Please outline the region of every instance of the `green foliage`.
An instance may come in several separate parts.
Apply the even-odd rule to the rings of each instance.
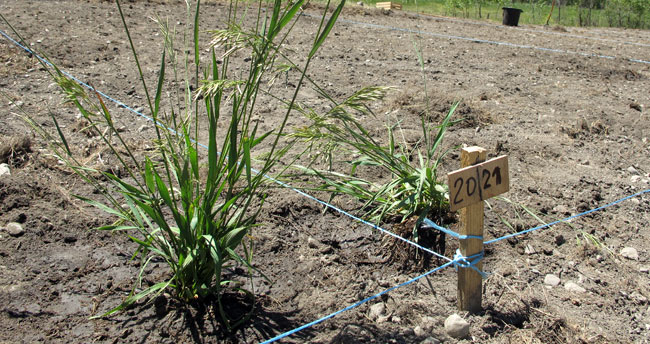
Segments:
[[[193,33],[184,35],[193,38],[183,50],[187,54],[179,59],[174,43],[175,35],[164,21],[158,20],[165,40],[155,92],[151,98],[119,1],[117,4],[145,91],[151,115],[156,123],[156,148],[153,154],[142,156],[135,152],[116,127],[113,116],[97,93],[89,92],[65,76],[55,67],[54,75],[68,102],[79,110],[91,130],[119,162],[120,174],[95,169],[82,163],[53,116],[57,131],[54,135],[27,117],[28,122],[50,142],[53,152],[72,170],[96,189],[104,199],[100,201],[78,196],[82,200],[117,218],[113,224],[100,227],[103,231],[124,232],[138,247],[133,257],[139,257],[142,263],[134,289],[123,303],[102,315],[106,316],[121,310],[141,299],[155,296],[171,287],[179,298],[187,301],[209,297],[216,297],[224,324],[230,329],[246,319],[231,319],[224,309],[221,299],[224,291],[230,289],[247,293],[241,283],[224,278],[224,272],[234,265],[243,265],[251,277],[254,248],[249,233],[258,224],[257,220],[268,186],[265,174],[269,173],[287,149],[279,142],[301,86],[296,88],[283,119],[272,131],[260,132],[254,111],[260,86],[276,68],[276,61],[283,58],[277,43],[285,40],[304,0],[284,4],[279,0],[267,4],[267,12],[257,11],[256,26],[249,30],[239,26],[245,15],[237,12],[237,1],[232,3],[227,29],[213,31],[208,64],[202,66],[200,57],[199,26],[200,0],[195,5]],[[323,20],[302,69],[301,84],[310,61],[325,41],[343,6],[343,0],[328,21]],[[171,277],[145,288],[141,284],[145,269],[154,258],[165,262],[171,271]],[[184,96],[179,96],[169,112],[162,110],[161,101],[168,85],[185,85]],[[247,72],[231,73],[229,66],[236,51],[250,58]],[[201,125],[208,126],[207,163],[200,157],[199,146],[196,140]],[[263,144],[266,149],[266,159],[254,171],[252,153]],[[188,78],[179,79],[179,75],[188,76],[193,72],[197,77],[202,72],[203,78],[193,95]],[[173,69],[173,78],[168,80],[168,66]],[[218,49],[225,53],[217,57]],[[188,19],[191,10],[188,1]]]
[[[645,29],[650,28],[650,1],[646,0],[567,0],[557,1],[551,12],[552,0],[441,0],[412,1],[395,1],[403,4],[404,10],[451,16],[461,16],[465,18],[486,19],[499,22],[502,20],[502,7],[515,7],[523,10],[519,23],[524,24],[545,24],[549,14],[552,14],[550,24],[569,26],[600,26],[623,27]],[[366,3],[373,4],[384,0],[370,0]]]
[[[319,115],[312,109],[300,107],[295,108],[310,120],[311,124],[290,135],[308,143],[307,151],[316,156],[324,158],[330,169],[326,170],[316,168],[312,165],[299,167],[301,171],[318,178],[323,183],[317,188],[330,193],[332,198],[339,194],[345,194],[363,201],[367,214],[371,221],[378,222],[388,215],[398,216],[405,219],[413,215],[418,217],[418,223],[431,214],[443,210],[448,204],[448,190],[446,185],[438,181],[437,168],[446,152],[442,150],[442,141],[447,129],[452,123],[451,119],[457,104],[452,107],[439,126],[428,125],[427,116],[423,114],[421,123],[422,139],[410,148],[406,142],[399,143],[396,135],[402,129],[399,122],[386,126],[387,144],[380,143],[359,120],[361,116],[375,116],[365,103],[383,98],[388,89],[384,87],[368,87],[356,93],[323,115]],[[369,167],[381,168],[391,177],[385,182],[365,180],[357,175],[360,170]],[[346,173],[333,172],[330,167],[340,163],[348,165],[350,170]]]

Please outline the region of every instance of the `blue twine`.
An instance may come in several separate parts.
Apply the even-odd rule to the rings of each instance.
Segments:
[[[401,28],[377,24],[368,23],[339,18],[338,21],[340,22],[376,29],[380,29],[417,34],[421,34],[434,37],[468,41],[478,43],[485,43],[494,45],[514,47],[516,48],[529,49],[555,53],[577,55],[587,57],[593,57],[607,59],[616,59],[616,56],[604,55],[566,50],[540,47],[528,45],[515,44],[506,42],[488,40],[452,35],[441,34],[411,29]],[[623,58],[624,60],[637,63],[650,64],[650,61],[630,58]],[[314,18],[317,16],[306,14],[303,15]]]
[[[452,261],[452,259],[438,253],[422,246],[412,241],[402,237],[378,226],[355,216],[327,202],[321,200],[274,178],[266,174],[262,175],[269,180],[281,186],[289,189],[301,195],[319,203],[327,207],[384,233],[418,248],[423,251],[448,261]],[[91,90],[96,92],[101,96],[110,101],[146,119],[162,128],[166,129],[174,134],[182,137],[182,134],[177,132],[158,121],[156,121],[151,117],[143,114],[139,112],[119,101],[99,91],[70,74],[60,69],[61,73],[83,86]],[[27,52],[31,54],[50,67],[54,68],[53,64],[41,57],[32,50],[19,43],[5,33],[4,31],[0,30],[0,34]],[[191,138],[191,142],[200,146],[205,149],[209,149],[207,146]],[[255,174],[260,174],[255,168],[250,170]]]
[[[264,344],[271,343],[296,333],[304,329],[308,328],[331,318],[339,314],[357,307],[369,301],[377,298],[387,293],[396,289],[410,284],[435,272],[454,264],[454,262],[450,261],[432,270],[412,279],[405,282],[401,284],[394,286],[379,293],[371,296],[358,302],[354,304],[332,313],[319,319],[286,332],[265,341],[260,344]]]
[[[423,222],[425,225],[424,229],[425,228],[433,228],[452,236],[457,238],[461,240],[472,239],[478,239],[483,240],[483,236],[469,235],[462,235],[447,228],[438,225],[432,221],[427,218],[424,218]]]
[[[476,254],[466,257],[461,254],[460,249],[457,249],[455,254],[453,263],[457,271],[458,267],[465,268],[470,268],[474,270],[479,273],[482,277],[484,279],[488,277],[488,273],[480,270],[476,266],[484,257],[484,250]]]
[[[624,201],[644,194],[650,192],[650,189],[646,189],[648,190],[641,191],[599,207],[559,220],[522,231],[503,236],[501,237],[484,242],[484,244],[489,244],[510,238],[528,233],[537,230],[550,227],[556,224],[566,222],[578,217],[586,215],[615,205]]]
[[[114,99],[91,86],[65,71],[61,70],[59,71],[69,78],[92,91],[96,92],[104,98],[116,104],[120,107],[124,108],[134,113],[139,116],[144,118],[152,122],[161,127],[166,129],[177,135],[179,134],[174,130],[165,126],[161,123],[148,116],[141,113],[132,108],[125,104],[115,99]],[[12,38],[10,36],[0,29],[0,34],[16,45],[21,48],[47,65],[53,68],[56,68],[52,63],[45,59],[40,56],[32,50],[30,48],[26,47]]]

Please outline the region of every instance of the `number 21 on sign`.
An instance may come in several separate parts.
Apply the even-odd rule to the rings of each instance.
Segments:
[[[506,192],[509,190],[509,185],[508,162],[507,156],[501,156],[482,163],[457,170],[448,174],[448,178],[450,194],[450,210],[455,211],[473,204]]]

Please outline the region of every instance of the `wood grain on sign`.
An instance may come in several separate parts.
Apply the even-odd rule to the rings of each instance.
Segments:
[[[484,162],[457,170],[448,174],[448,178],[450,197],[450,210],[455,211],[470,205],[509,191],[508,157],[504,155]]]

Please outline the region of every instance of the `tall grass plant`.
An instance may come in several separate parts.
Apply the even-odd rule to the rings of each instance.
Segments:
[[[137,281],[123,303],[100,315],[107,316],[122,310],[141,299],[152,298],[171,288],[178,298],[187,301],[208,298],[216,299],[219,313],[227,328],[232,329],[247,318],[231,318],[223,304],[224,292],[230,290],[250,295],[253,291],[243,287],[242,282],[225,278],[227,269],[239,264],[252,276],[254,252],[251,230],[259,224],[257,217],[261,210],[269,184],[265,178],[288,149],[281,139],[309,65],[327,37],[344,5],[342,0],[327,19],[328,4],[300,71],[300,82],[286,103],[290,105],[273,129],[261,132],[255,110],[262,86],[270,79],[283,55],[279,49],[300,16],[304,0],[290,3],[279,0],[257,2],[257,6],[233,0],[230,5],[225,29],[212,30],[208,56],[200,56],[205,47],[199,39],[200,0],[192,4],[187,0],[188,18],[193,18],[193,26],[184,36],[190,38],[179,55],[175,34],[164,21],[158,19],[165,43],[161,53],[157,84],[150,93],[120,2],[116,2],[144,89],[150,114],[155,124],[155,151],[148,154],[134,148],[116,125],[116,117],[96,91],[85,89],[55,67],[52,73],[65,96],[66,102],[74,105],[87,123],[86,130],[99,138],[109,152],[117,159],[120,173],[94,168],[84,163],[56,118],[52,116],[56,134],[49,131],[27,116],[27,121],[50,142],[54,154],[79,176],[97,190],[102,199],[77,197],[115,217],[116,221],[99,230],[124,233],[138,246],[132,257],[141,260]],[[145,271],[153,260],[164,261],[172,273],[170,278],[146,287],[142,283]],[[183,92],[170,99],[173,105],[165,110],[163,105],[167,87],[183,86]],[[204,130],[208,132],[207,151],[202,151],[197,139]],[[239,58],[248,67],[234,73],[231,64]],[[253,157],[261,147],[267,157],[258,163]],[[242,24],[252,14],[253,24],[247,27]],[[191,86],[192,76],[198,81]]]

